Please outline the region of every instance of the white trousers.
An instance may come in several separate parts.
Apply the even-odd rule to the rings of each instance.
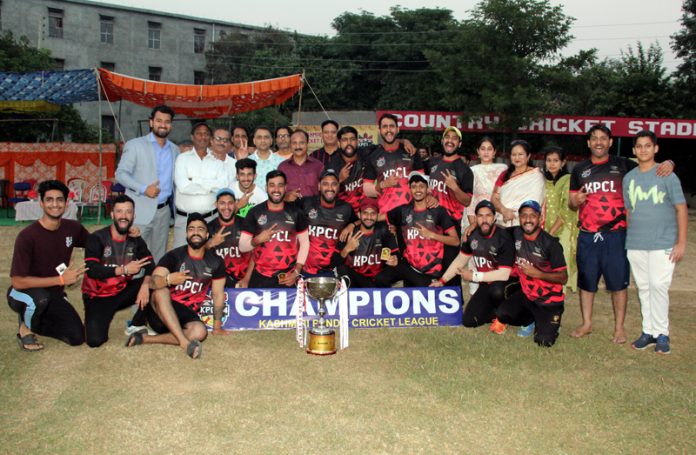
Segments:
[[[675,264],[670,261],[671,248],[667,250],[628,250],[627,255],[633,276],[637,286],[641,307],[643,332],[654,337],[661,335],[669,335],[669,322],[668,318],[669,302],[668,290],[671,284]]]

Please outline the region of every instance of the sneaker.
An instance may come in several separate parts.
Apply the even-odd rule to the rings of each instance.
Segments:
[[[631,345],[633,349],[639,350],[643,350],[652,345],[656,343],[657,340],[652,336],[643,332],[640,337],[634,341]]]
[[[147,326],[146,326],[127,325],[125,331],[124,331],[127,337],[135,333],[146,333],[151,336],[157,335],[157,332]]]
[[[535,328],[535,324],[533,321],[532,323],[526,326],[522,326],[518,329],[517,334],[518,337],[528,337],[532,335],[533,335]]]
[[[490,331],[499,335],[503,334],[505,332],[507,325],[503,323],[499,322],[497,318],[495,318],[492,322],[489,328]]]
[[[669,343],[669,337],[665,335],[658,335],[655,348],[655,352],[658,354],[670,354],[671,351]]]

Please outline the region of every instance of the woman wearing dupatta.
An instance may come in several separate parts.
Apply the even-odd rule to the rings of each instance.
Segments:
[[[508,168],[504,163],[494,163],[496,152],[494,142],[490,137],[484,136],[478,143],[477,148],[477,152],[479,160],[479,164],[472,166],[471,170],[474,176],[473,192],[471,202],[468,206],[465,211],[466,216],[462,218],[462,227],[465,238],[473,231],[476,226],[476,217],[474,211],[477,204],[483,200],[490,200],[498,177]]]
[[[544,202],[546,180],[542,172],[537,168],[529,164],[531,156],[531,145],[525,140],[516,140],[511,143],[511,150],[510,155],[511,163],[506,172],[500,175],[493,192],[492,201],[497,210],[496,221],[499,225],[508,227],[519,225],[518,209],[522,203],[528,200],[534,200],[540,204]]]
[[[566,168],[565,152],[559,147],[551,146],[544,149],[545,155],[546,199],[545,206],[546,210],[544,230],[558,238],[563,248],[565,260],[567,265],[568,280],[566,286],[577,293],[577,276],[576,249],[579,230],[578,225],[578,212],[570,209],[568,204],[570,176]]]

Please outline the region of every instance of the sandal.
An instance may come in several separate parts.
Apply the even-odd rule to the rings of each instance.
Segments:
[[[44,345],[37,340],[35,333],[30,333],[22,337],[18,332],[16,336],[18,345],[23,351],[30,352],[36,352],[40,351],[44,349]],[[37,348],[27,348],[31,345],[39,346]]]
[[[132,347],[137,346],[143,344],[144,340],[143,339],[143,333],[145,332],[135,332],[128,337],[126,343],[125,342],[125,347]]]
[[[197,340],[192,340],[187,347],[186,352],[189,357],[193,359],[200,359],[203,355],[201,342]]]

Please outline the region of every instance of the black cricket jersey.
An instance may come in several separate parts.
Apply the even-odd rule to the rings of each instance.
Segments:
[[[527,236],[521,227],[517,226],[512,229],[512,234],[515,244],[516,258],[515,263],[519,276],[522,290],[529,300],[541,305],[560,305],[564,304],[563,284],[547,282],[538,278],[530,278],[519,270],[518,265],[524,262],[529,263],[542,272],[558,272],[566,269],[566,265],[561,244],[557,238],[552,236],[545,231],[539,230],[538,234],[533,238]]]
[[[390,151],[385,150],[381,144],[370,154],[366,164],[364,179],[365,182],[380,182],[392,176],[397,176],[399,179],[397,186],[381,189],[381,193],[378,198],[379,209],[380,213],[386,213],[395,208],[411,201],[411,196],[408,183],[408,176],[413,171],[423,171],[424,167],[421,160],[417,155],[412,157],[400,146],[396,150]]]
[[[134,260],[147,259],[152,260],[152,256],[142,238],[128,236],[123,240],[113,239],[111,231],[111,225],[96,231],[88,236],[85,248],[85,263],[88,270],[83,279],[82,292],[90,298],[101,297],[110,297],[119,294],[133,278],[132,276],[115,276],[115,267],[122,267]],[[151,275],[155,265],[151,263],[144,267],[146,275]]]
[[[340,184],[339,193],[339,198],[351,205],[352,209],[356,214],[359,210],[360,202],[363,196],[363,184],[365,169],[365,162],[360,156],[354,163],[346,180]],[[340,153],[335,153],[325,169],[332,169],[338,176],[342,169],[346,164]]]
[[[592,232],[619,230],[626,230],[626,224],[625,207],[623,197],[622,185],[623,177],[638,164],[623,157],[609,155],[606,160],[598,163],[593,163],[590,159],[583,161],[574,167],[570,179],[570,193],[578,192],[584,187],[587,194],[586,202],[579,209],[579,225],[582,230]]]
[[[320,195],[308,198],[303,198],[302,205],[309,227],[309,239],[310,243],[309,254],[302,270],[312,274],[331,269],[333,255],[337,252],[340,233],[347,224],[355,219],[352,207],[347,203],[337,198],[333,207],[327,207],[321,202]]]
[[[450,173],[454,175],[457,182],[461,190],[468,195],[472,195],[473,191],[473,173],[469,167],[456,153],[452,159],[441,157],[434,157],[429,160],[426,169],[429,175],[429,186],[432,196],[436,198],[439,203],[457,223],[461,222],[464,213],[465,207],[462,203],[457,200],[453,192],[446,186],[444,174]]]
[[[225,224],[223,234],[229,234],[224,238],[223,242],[212,250],[224,260],[227,275],[237,280],[243,279],[246,273],[252,254],[251,252],[243,253],[239,252],[239,240],[242,232],[241,219],[235,216],[230,224]],[[211,221],[208,225],[208,230],[211,236],[220,231],[222,224],[219,217]]]
[[[417,228],[419,224],[438,234],[443,235],[456,228],[452,219],[442,207],[418,210],[415,208],[414,201],[400,206],[388,212],[387,217],[389,224],[396,226],[400,231],[400,238],[404,243],[400,248],[404,258],[415,270],[427,275],[437,275],[443,273],[444,243],[422,237]]]
[[[394,235],[390,232],[387,224],[383,222],[377,222],[371,233],[365,234],[359,239],[359,243],[357,248],[346,256],[344,263],[359,274],[366,277],[373,278],[383,269],[384,263],[381,259],[381,254],[383,249],[388,249],[391,255],[397,254],[398,250],[397,244]],[[338,247],[339,251],[345,247],[345,242],[341,242]],[[353,233],[361,228],[355,227]]]
[[[307,220],[300,206],[294,203],[284,202],[283,208],[279,210],[271,210],[266,202],[253,207],[245,217],[243,231],[247,233],[253,237],[276,224],[277,228],[271,239],[253,249],[253,256],[255,263],[255,270],[260,274],[266,277],[271,277],[280,272],[287,272],[295,265],[299,248],[297,235],[304,232],[308,229]]]
[[[187,271],[192,278],[178,285],[169,287],[172,300],[188,307],[197,314],[202,304],[207,300],[207,295],[213,280],[226,279],[225,265],[223,260],[212,251],[206,249],[203,258],[193,258],[188,253],[188,244],[167,252],[158,263],[158,267],[164,267],[171,273]]]
[[[512,269],[515,259],[514,242],[508,230],[494,224],[491,234],[484,236],[477,227],[461,245],[460,252],[467,256],[472,256],[477,271],[484,272],[488,272],[505,268]]]

